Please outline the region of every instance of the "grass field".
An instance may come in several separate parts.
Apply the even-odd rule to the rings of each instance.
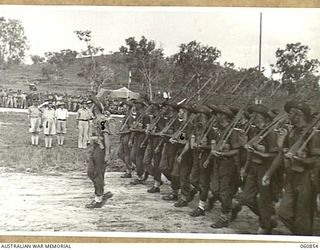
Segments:
[[[78,130],[76,124],[75,115],[71,115],[67,122],[67,132],[64,146],[58,146],[55,136],[53,143],[53,148],[49,150],[44,147],[44,137],[43,133],[40,133],[40,139],[38,147],[31,146],[31,142],[28,124],[27,114],[21,113],[10,113],[4,112],[0,114],[0,168],[6,168],[7,170],[18,171],[37,172],[64,171],[86,170],[86,158],[87,149],[78,149],[77,146]],[[119,140],[117,136],[112,136],[112,157],[113,161],[108,169],[111,171],[117,171],[121,170],[123,165],[121,161],[116,159],[116,155],[119,144]]]

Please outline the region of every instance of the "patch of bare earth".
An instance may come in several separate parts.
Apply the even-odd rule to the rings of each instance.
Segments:
[[[102,208],[93,210],[85,209],[85,204],[91,201],[93,197],[93,185],[86,175],[86,150],[77,149],[77,132],[74,117],[68,121],[68,132],[65,146],[61,147],[55,145],[53,149],[47,151],[43,146],[43,140],[39,149],[29,145],[28,123],[25,115],[0,113],[0,143],[0,195],[0,227],[2,231],[31,231],[52,232],[56,231],[69,232],[140,232],[201,233],[252,234],[256,233],[258,219],[249,209],[245,208],[241,211],[237,220],[231,223],[229,228],[217,229],[210,228],[210,224],[219,216],[220,204],[216,204],[213,210],[207,213],[205,217],[193,218],[187,214],[197,207],[198,197],[185,208],[175,208],[172,202],[163,201],[160,196],[170,192],[170,187],[167,180],[161,188],[161,194],[150,194],[146,191],[152,184],[151,177],[145,185],[133,186],[129,184],[130,179],[120,179],[123,164],[116,157],[116,151],[119,141],[117,137],[112,138],[114,163],[109,167],[105,177],[105,189],[113,194]],[[279,234],[289,234],[287,230],[280,221],[275,233]],[[315,226],[320,236],[320,221],[317,217]]]

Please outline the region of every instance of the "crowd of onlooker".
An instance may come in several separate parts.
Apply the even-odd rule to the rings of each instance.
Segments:
[[[41,103],[48,100],[53,103],[53,105],[60,102],[64,102],[67,110],[73,112],[77,112],[82,102],[88,100],[89,95],[93,93],[87,92],[85,95],[75,94],[60,93],[54,92],[48,92],[28,91],[16,90],[4,88],[0,88],[0,107],[13,108],[25,109],[32,105],[32,100],[36,99]],[[122,100],[115,100],[107,97],[102,101],[112,114],[124,114],[124,111],[120,104]]]

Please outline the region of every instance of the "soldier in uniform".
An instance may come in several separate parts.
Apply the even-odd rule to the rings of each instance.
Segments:
[[[259,144],[255,145],[250,145],[246,144],[245,147],[250,155],[247,158],[246,167],[245,171],[247,172],[246,177],[246,181],[240,203],[248,206],[259,218],[259,223],[258,234],[271,234],[273,229],[277,224],[275,220],[275,213],[273,201],[275,195],[273,185],[276,185],[272,179],[272,185],[265,186],[262,185],[262,178],[274,159],[278,152],[277,135],[275,131],[271,130]],[[269,124],[272,120],[269,109],[265,106],[261,104],[256,104],[249,107],[248,111],[254,118],[253,122],[254,128],[249,130],[248,139],[250,140]],[[239,206],[236,210],[240,211]]]
[[[7,96],[7,100],[6,107],[11,108],[13,107],[13,93],[12,89],[9,89]]]
[[[229,225],[231,214],[233,199],[235,192],[235,186],[239,184],[234,182],[237,178],[238,172],[237,166],[235,160],[239,155],[239,149],[241,146],[240,141],[238,137],[238,133],[232,132],[221,150],[222,151],[217,151],[213,146],[210,154],[212,156],[214,161],[213,168],[211,185],[211,189],[215,197],[221,201],[221,212],[219,218],[210,226],[213,228],[217,228],[228,227]],[[221,141],[221,136],[225,130],[232,121],[235,115],[228,106],[222,105],[216,109],[217,115],[217,124],[218,128],[217,133],[218,143],[220,139]],[[204,162],[204,166],[208,166],[208,159]]]
[[[319,133],[317,132],[313,135],[303,148],[300,148],[298,155],[291,154],[289,150],[295,144],[297,140],[300,140],[305,131],[312,120],[310,107],[305,103],[297,101],[290,101],[285,104],[284,109],[289,115],[289,119],[293,127],[287,134],[284,139],[282,152],[277,155],[272,164],[265,174],[262,181],[264,185],[269,185],[271,178],[277,169],[282,166],[283,160],[286,172],[286,181],[283,195],[280,204],[278,215],[280,219],[294,235],[313,235],[313,223],[316,206],[317,188],[318,182],[317,178],[320,156],[320,146]],[[312,131],[306,132],[310,134]]]
[[[49,100],[46,102],[45,103],[42,116],[43,120],[43,130],[45,137],[45,147],[48,149],[52,148],[53,135],[57,134],[56,133],[56,114],[51,101]]]
[[[89,121],[92,117],[91,113],[87,107],[87,105],[85,101],[83,101],[77,113],[78,127],[79,131],[78,142],[78,148],[84,149],[87,148],[88,138]]]
[[[105,184],[104,179],[105,170],[107,165],[110,164],[111,158],[111,153],[110,132],[108,124],[109,113],[105,113],[102,103],[95,98],[94,96],[90,98],[95,105],[94,110],[93,131],[91,139],[93,140],[91,148],[89,152],[88,161],[88,167],[87,172],[88,176],[93,183],[94,187],[94,193],[95,197],[93,201],[85,206],[90,209],[97,208],[101,208],[103,204],[104,188]]]
[[[180,106],[172,102],[166,102],[165,105],[168,106],[167,114],[164,118],[167,127],[168,125],[167,131],[164,131],[165,134],[162,135],[163,138],[161,144],[154,150],[162,152],[160,161],[159,166],[161,173],[165,175],[170,182],[171,193],[162,197],[163,200],[170,201],[178,201],[178,195],[180,188],[180,184],[179,175],[174,175],[173,172],[174,165],[176,158],[176,154],[178,150],[179,146],[176,142],[177,141],[171,137],[180,131],[178,130],[186,120],[186,116],[184,115],[184,111],[180,110]],[[163,144],[162,151],[159,147]],[[172,123],[170,127],[170,123]]]
[[[67,131],[67,127],[66,127],[68,115],[68,111],[69,110],[65,109],[65,103],[60,101],[61,102],[57,102],[58,108],[56,111],[56,117],[57,121],[56,126],[57,137],[58,145],[63,145],[64,143],[64,138]]]
[[[145,184],[145,177],[144,179],[145,172],[145,168],[143,162],[144,155],[146,147],[140,147],[145,137],[145,131],[147,127],[150,122],[150,120],[147,114],[145,114],[145,110],[147,105],[146,100],[142,99],[138,99],[133,101],[137,114],[137,120],[134,121],[130,130],[132,131],[130,136],[129,145],[131,149],[130,155],[132,162],[136,165],[137,179],[136,179],[129,183],[133,185],[141,184]]]
[[[159,145],[161,139],[158,135],[155,135],[155,133],[159,133],[164,127],[164,120],[162,115],[155,126],[155,128],[150,132],[148,127],[147,132],[147,136],[143,143],[147,143],[144,156],[143,163],[149,173],[153,176],[154,180],[153,186],[146,192],[153,193],[160,193],[160,187],[163,183],[161,179],[161,172],[159,167],[162,153],[162,145]],[[161,109],[165,109],[167,107],[158,102],[151,102],[152,106],[150,118],[152,124],[158,115],[161,111]],[[140,145],[144,147],[146,145]],[[159,146],[157,150],[156,149]]]
[[[218,139],[214,135],[214,129],[211,124],[206,124],[210,115],[215,117],[214,110],[215,112],[216,106],[207,104],[207,108],[203,108],[202,107],[203,111],[196,125],[195,134],[195,145],[192,147],[194,148],[196,157],[194,158],[198,161],[197,165],[199,168],[199,189],[200,187],[199,202],[197,208],[193,210],[189,215],[193,217],[203,216],[205,215],[205,211],[208,207],[207,201],[210,188],[210,178],[212,174],[213,168],[213,163],[211,158],[210,161],[205,167],[204,164],[205,160],[208,158],[210,151],[211,143]],[[207,126],[210,125],[211,127]]]
[[[36,146],[38,146],[39,140],[39,136],[41,124],[41,119],[42,113],[39,107],[38,106],[38,100],[36,99],[34,99],[32,104],[28,109],[28,117],[30,121],[29,128],[29,130],[31,134],[31,145]]]
[[[125,163],[126,167],[126,172],[122,175],[119,177],[124,178],[132,178],[132,169],[133,171],[132,163],[130,157],[130,149],[129,145],[130,135],[130,127],[132,124],[136,114],[133,108],[133,103],[129,101],[128,101],[123,104],[127,110],[127,112],[124,118],[123,123],[121,126],[120,135],[120,146],[118,152],[118,157]]]
[[[184,122],[188,122],[185,128],[179,131],[180,135],[179,138],[173,138],[175,143],[177,143],[178,147],[176,154],[176,157],[173,170],[171,174],[179,178],[180,185],[181,191],[181,196],[179,200],[173,205],[176,207],[184,207],[188,206],[188,202],[192,200],[191,198],[194,193],[190,183],[190,176],[192,168],[193,162],[193,157],[190,150],[190,146],[189,146],[192,127],[188,120],[190,117],[192,110],[192,106],[185,104],[181,104],[179,112],[181,112],[185,117]]]

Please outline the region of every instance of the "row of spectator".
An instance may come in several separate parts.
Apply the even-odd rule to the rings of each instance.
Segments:
[[[73,94],[73,95],[65,93],[56,93],[44,92],[46,93],[32,91],[28,92],[20,90],[15,91],[15,90],[4,88],[0,88],[0,107],[13,108],[25,109],[32,105],[32,100],[37,99],[41,103],[48,100],[54,104],[54,105],[59,102],[64,102],[66,107],[68,111],[77,112],[82,102],[87,100],[91,93],[89,92],[83,95],[77,95]],[[124,114],[125,112],[120,104],[122,102],[119,100],[114,100],[106,98],[103,102],[113,114]]]

